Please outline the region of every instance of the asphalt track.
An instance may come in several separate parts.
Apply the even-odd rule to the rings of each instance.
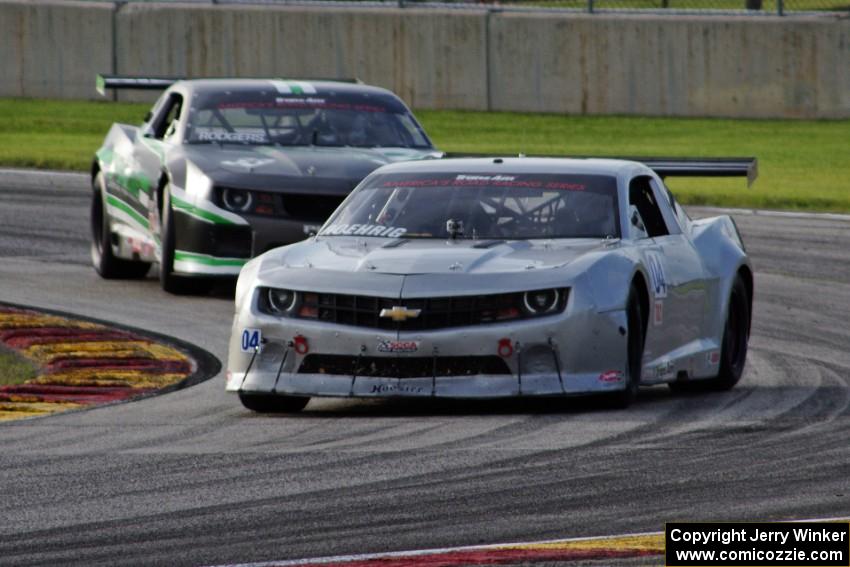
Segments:
[[[224,392],[222,376],[191,388],[134,403],[0,425],[0,565],[194,565],[231,563],[662,530],[665,520],[769,520],[846,516],[850,506],[850,390],[848,383],[850,331],[850,220],[738,213],[737,218],[757,268],[754,325],[747,369],[742,383],[730,393],[674,395],[665,388],[646,389],[629,411],[610,411],[579,400],[566,404],[510,403],[486,404],[314,401],[301,416],[266,417],[251,414]],[[111,282],[100,280],[88,264],[87,186],[81,175],[0,173],[0,300],[106,319],[174,336],[205,348],[223,360],[233,307],[225,291],[210,297],[168,297],[155,281]]]

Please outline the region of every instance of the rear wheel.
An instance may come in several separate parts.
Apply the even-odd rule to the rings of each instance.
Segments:
[[[743,374],[748,348],[748,344],[751,315],[749,297],[746,286],[740,276],[736,276],[731,289],[727,314],[721,346],[721,357],[718,375],[711,379],[680,383],[676,382],[670,383],[670,387],[675,391],[729,390],[737,384]]]
[[[260,413],[295,413],[300,411],[309,403],[310,397],[302,397],[278,395],[260,394],[250,394],[240,393],[239,398],[244,407],[253,411]]]
[[[740,276],[736,276],[731,290],[722,344],[721,357],[719,372],[717,377],[707,381],[707,385],[716,390],[728,390],[735,386],[741,378],[745,365],[748,346],[750,323],[750,307],[747,289]]]
[[[174,274],[175,242],[174,212],[171,205],[169,188],[166,186],[162,192],[163,202],[161,207],[160,230],[161,251],[159,276],[162,289],[169,293],[182,295],[187,294],[199,294],[206,293],[212,288],[212,281],[207,278],[178,276]]]
[[[638,291],[633,286],[629,294],[626,311],[627,317],[627,372],[625,388],[610,395],[610,402],[612,407],[623,409],[632,404],[636,399],[641,378],[642,364],[644,345],[644,319],[641,313]]]
[[[112,249],[112,235],[110,221],[104,203],[106,193],[105,182],[102,172],[98,172],[93,181],[93,187],[90,220],[92,234],[91,253],[92,264],[99,275],[106,279],[134,279],[144,277],[149,270],[151,263],[121,259],[115,256]]]

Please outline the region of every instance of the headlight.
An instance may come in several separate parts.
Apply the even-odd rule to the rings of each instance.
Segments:
[[[202,172],[196,165],[191,162],[187,162],[186,171],[186,184],[185,188],[187,195],[191,197],[196,204],[198,200],[207,198],[212,187],[212,180]]]
[[[258,293],[257,308],[262,312],[267,314],[288,317],[312,319],[318,318],[319,309],[318,302],[318,295],[314,293],[308,293],[278,288],[272,288],[260,287]]]
[[[267,303],[271,311],[277,313],[282,313],[291,309],[295,302],[296,293],[290,290],[271,288],[266,289],[266,295]]]
[[[267,288],[263,287],[259,288],[258,299],[258,307],[260,311],[267,314],[288,316],[298,300],[298,295],[295,291],[277,288]]]
[[[221,194],[223,203],[227,209],[236,212],[246,212],[250,210],[253,204],[253,198],[251,192],[244,190],[228,188],[223,189]]]
[[[559,306],[560,294],[557,289],[547,289],[545,290],[529,291],[524,294],[523,299],[524,306],[529,313],[535,315],[541,315],[553,311]]]

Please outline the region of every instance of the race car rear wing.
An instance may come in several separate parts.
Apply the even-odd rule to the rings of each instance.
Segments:
[[[670,177],[746,177],[748,186],[752,186],[758,175],[758,160],[754,157],[686,158],[601,156],[521,155],[518,157],[546,157],[550,158],[567,157],[577,159],[586,159],[595,158],[624,160],[642,163],[650,168],[663,178]],[[501,155],[462,153],[444,153],[443,158],[480,157],[516,157],[518,156]]]
[[[177,81],[182,79],[178,77],[142,77],[134,76],[106,75],[100,74],[96,76],[96,90],[100,95],[105,96],[105,89],[124,89],[147,90],[163,90],[167,88]]]
[[[99,74],[96,78],[96,91],[104,97],[106,89],[162,90],[167,88],[177,81],[188,79],[187,77],[167,77],[111,75]],[[331,81],[358,84],[363,82],[358,78],[291,78],[287,77],[286,80],[299,81]],[[215,78],[226,78],[224,77],[197,77],[198,79]],[[225,77],[230,79],[249,78],[247,77]],[[260,77],[264,79],[270,79],[273,77]]]
[[[746,177],[748,186],[752,186],[758,175],[758,160],[754,157],[746,157],[742,158],[625,158],[645,164],[663,178],[670,176],[679,177]]]

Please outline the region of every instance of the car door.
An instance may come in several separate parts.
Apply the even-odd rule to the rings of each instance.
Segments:
[[[134,144],[134,160],[138,168],[139,183],[130,197],[133,205],[148,222],[150,232],[155,235],[159,232],[157,202],[156,192],[168,151],[173,143],[172,139],[177,135],[183,104],[183,97],[179,92],[167,91],[156,107],[150,119],[142,129]]]
[[[645,361],[654,361],[653,371],[644,377],[645,381],[664,381],[674,378],[677,368],[683,369],[679,363],[698,347],[706,301],[705,271],[701,260],[687,234],[682,230],[672,209],[666,191],[660,181],[649,175],[639,175],[632,179],[629,190],[630,206],[638,210],[647,237],[637,241],[650,277],[650,309],[645,349]]]

